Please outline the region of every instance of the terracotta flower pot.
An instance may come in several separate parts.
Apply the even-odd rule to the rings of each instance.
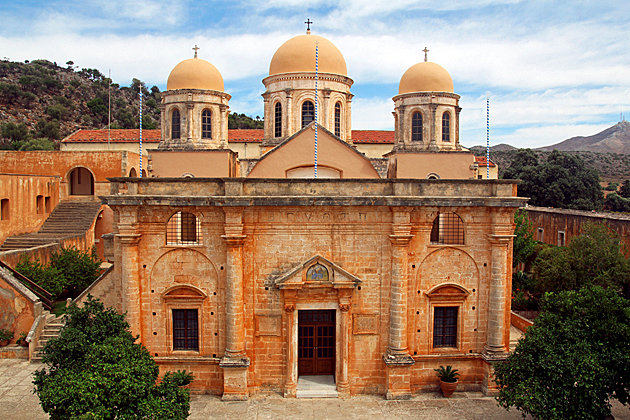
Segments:
[[[457,386],[458,381],[452,382],[445,382],[441,380],[440,381],[440,385],[443,395],[447,398],[451,397],[455,390]]]

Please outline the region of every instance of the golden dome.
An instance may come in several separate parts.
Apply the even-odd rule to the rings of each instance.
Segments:
[[[199,58],[193,58],[182,61],[174,67],[169,76],[167,82],[167,90],[184,89],[198,89],[224,91],[224,84],[223,79],[220,73],[214,65],[207,61]]]
[[[307,34],[294,37],[285,42],[275,53],[271,61],[269,71],[269,76],[284,73],[309,72],[315,72],[315,53],[316,41],[318,44],[318,71],[324,73],[330,73],[343,75],[347,75],[347,69],[345,59],[337,47],[325,38],[315,35]]]
[[[410,67],[402,76],[399,85],[399,94],[418,92],[454,92],[453,82],[448,72],[441,66],[432,62],[420,62]]]

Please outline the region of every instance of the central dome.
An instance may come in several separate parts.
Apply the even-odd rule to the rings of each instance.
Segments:
[[[315,55],[316,41],[318,44],[318,71],[324,73],[331,73],[347,76],[347,69],[345,60],[342,54],[337,47],[325,38],[315,35],[307,34],[297,36],[286,41],[276,52],[271,61],[269,71],[269,76],[284,73],[315,72]]]
[[[402,76],[399,85],[399,94],[418,92],[454,92],[453,80],[445,68],[435,63],[431,62],[420,62],[410,67]]]
[[[200,89],[207,90],[224,91],[224,82],[221,74],[214,65],[207,61],[196,57],[194,58],[185,60],[176,65],[171,72],[167,81],[167,90],[184,89]]]

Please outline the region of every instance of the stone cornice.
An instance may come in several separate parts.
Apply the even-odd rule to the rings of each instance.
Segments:
[[[315,72],[301,72],[299,73],[285,73],[269,76],[263,79],[262,82],[266,87],[270,84],[275,82],[293,80],[315,80]],[[353,80],[347,76],[329,73],[318,73],[318,81],[332,81],[342,83],[350,86],[353,84]]]
[[[397,95],[392,98],[393,101],[397,101],[398,99],[415,98],[426,98],[437,97],[435,98],[444,97],[458,100],[460,99],[460,95],[454,93],[448,92],[411,92],[413,93],[408,93]]]

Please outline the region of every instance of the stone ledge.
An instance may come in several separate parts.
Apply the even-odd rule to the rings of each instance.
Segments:
[[[29,356],[29,348],[17,345],[13,344],[15,345],[11,345],[0,347],[0,359],[21,359],[28,360]]]
[[[249,367],[250,363],[250,359],[247,357],[231,358],[227,357],[223,357],[218,365],[222,368],[245,368]]]
[[[415,364],[413,357],[407,354],[398,354],[394,355],[388,354],[383,355],[383,359],[386,365],[391,367],[406,366],[410,366]]]

